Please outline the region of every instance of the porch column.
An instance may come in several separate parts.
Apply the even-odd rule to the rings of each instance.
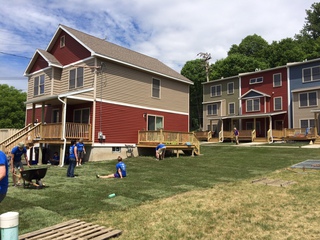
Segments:
[[[318,113],[314,112],[315,125],[314,130],[315,138],[318,134],[318,129],[317,131],[318,127],[318,123],[319,125],[318,118]]]

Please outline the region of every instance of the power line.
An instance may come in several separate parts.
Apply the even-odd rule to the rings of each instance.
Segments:
[[[2,54],[16,57],[28,59],[30,59],[32,58],[20,55],[13,54],[0,51],[0,54]]]

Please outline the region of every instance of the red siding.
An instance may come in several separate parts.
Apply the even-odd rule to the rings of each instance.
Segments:
[[[48,67],[48,64],[46,60],[40,55],[38,55],[37,59],[34,65],[33,65],[31,70],[30,73],[32,73],[45,68]]]
[[[105,143],[137,143],[138,139],[138,130],[147,130],[147,120],[144,116],[144,113],[155,115],[164,116],[164,130],[177,131],[188,131],[188,116],[176,114],[157,111],[136,108],[132,107],[120,106],[119,105],[102,103],[102,106],[98,101],[97,105],[96,116],[96,121],[95,142],[98,142],[97,136],[99,131],[102,131],[106,138]],[[101,112],[101,120],[100,122],[100,114]]]
[[[274,97],[282,97],[282,101],[283,109],[280,111],[287,111],[288,109],[287,83],[287,68],[280,68],[264,72],[259,72],[253,73],[249,75],[243,76],[241,78],[241,96],[247,92],[252,89],[256,90],[263,93],[272,96],[268,100],[267,106],[266,108],[267,112],[274,112]],[[273,87],[273,74],[278,74],[276,73],[281,73],[282,77],[282,87]],[[255,84],[249,84],[250,79],[257,77],[263,77],[263,83]],[[242,104],[242,114],[246,114],[246,110],[245,105]],[[261,114],[264,110],[264,107],[261,105]],[[264,103],[261,99],[261,103],[265,104]],[[255,112],[258,113],[260,112]]]
[[[63,65],[66,65],[83,59],[87,58],[91,56],[91,53],[73,38],[63,31],[62,31],[58,37],[57,40],[54,45],[50,52],[51,54],[55,56],[58,61]],[[64,35],[65,37],[65,46],[61,48],[60,47],[60,37]]]

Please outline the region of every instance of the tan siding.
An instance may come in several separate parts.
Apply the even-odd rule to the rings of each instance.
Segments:
[[[318,90],[314,90],[310,91],[302,92],[304,93],[317,91],[317,102],[318,106],[316,107],[299,107],[299,93],[294,93],[293,96],[293,128],[300,128],[300,120],[310,119],[314,119],[314,113],[311,112],[311,110],[316,110],[314,109],[320,110],[319,103],[320,105],[320,91]]]
[[[132,104],[147,107],[159,108],[173,111],[188,112],[188,97],[189,85],[182,83],[160,76],[152,75],[148,73],[111,63],[106,63],[105,72],[97,77],[97,98],[100,98],[101,89],[103,95],[103,99],[110,101],[121,102],[127,104]],[[153,77],[161,81],[160,99],[152,98],[151,94],[152,82]],[[101,88],[101,81],[102,82],[102,90]]]

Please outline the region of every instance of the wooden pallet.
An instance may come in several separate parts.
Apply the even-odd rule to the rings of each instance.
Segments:
[[[72,220],[65,222],[49,227],[19,236],[19,240],[33,240],[37,239],[40,240],[53,240],[51,239],[60,240],[74,240],[78,239],[85,240],[101,240],[108,239],[119,236],[122,232],[121,230],[117,230],[112,228],[108,228],[93,224],[84,222],[77,219],[72,219]]]

